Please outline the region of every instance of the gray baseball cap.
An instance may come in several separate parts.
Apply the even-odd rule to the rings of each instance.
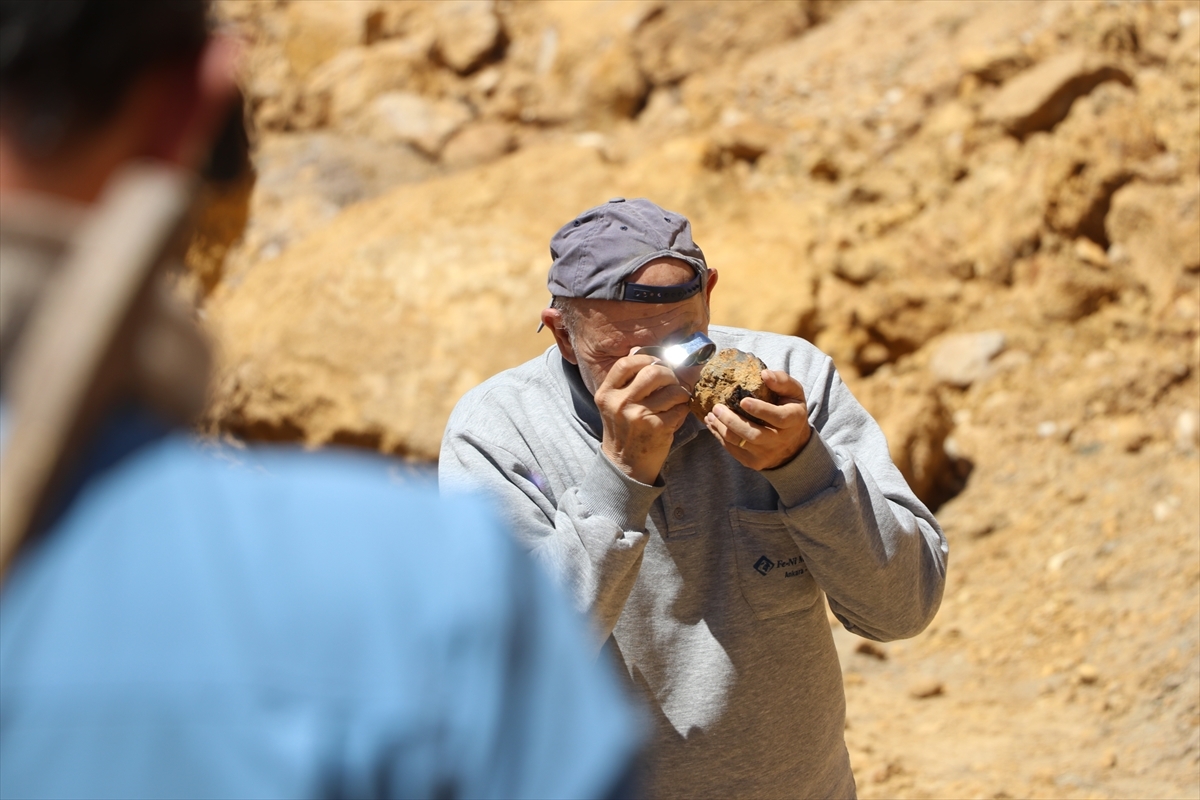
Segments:
[[[705,285],[708,270],[703,252],[692,240],[690,223],[683,215],[666,210],[646,199],[614,198],[603,205],[587,210],[562,227],[551,239],[552,264],[548,278],[548,288],[553,296],[673,304],[698,293]],[[627,278],[646,263],[661,257],[670,257],[692,265],[697,274],[688,282],[674,286],[653,286],[629,283]]]

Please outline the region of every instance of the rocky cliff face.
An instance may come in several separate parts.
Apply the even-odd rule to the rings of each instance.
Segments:
[[[363,445],[418,459],[435,459],[443,425],[458,396],[481,380],[550,346],[549,333],[534,334],[545,293],[549,235],[573,213],[614,196],[645,196],[691,217],[697,240],[722,278],[713,298],[713,321],[805,336],[832,355],[847,382],[884,427],[897,464],[944,521],[953,549],[947,602],[931,634],[890,648],[843,641],[851,706],[850,744],[864,795],[1170,795],[1193,791],[1200,763],[1198,362],[1200,321],[1200,2],[1154,2],[664,2],[635,0],[402,2],[221,2],[220,18],[248,41],[245,88],[253,132],[256,181],[214,206],[190,258],[222,360],[208,425],[233,436]],[[932,737],[955,736],[972,752],[949,755],[889,728],[915,719]],[[939,691],[904,688],[922,670]]]

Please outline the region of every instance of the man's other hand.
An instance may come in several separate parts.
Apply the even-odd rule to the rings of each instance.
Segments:
[[[705,418],[705,424],[734,458],[743,465],[756,470],[776,469],[794,458],[809,441],[811,432],[804,390],[800,383],[786,372],[775,370],[763,370],[761,374],[764,384],[779,396],[779,404],[774,404],[750,397],[743,398],[740,404],[742,411],[766,423],[762,425],[748,421],[724,405],[717,405]]]
[[[646,484],[654,484],[668,455],[676,431],[682,426],[689,412],[690,395],[670,368],[650,355],[638,355],[635,347],[629,354],[616,362],[594,395],[603,423],[602,452],[629,477]]]

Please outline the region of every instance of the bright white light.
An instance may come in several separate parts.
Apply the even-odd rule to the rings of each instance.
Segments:
[[[666,348],[663,354],[664,358],[674,367],[684,363],[688,357],[688,352],[682,345],[672,345]]]

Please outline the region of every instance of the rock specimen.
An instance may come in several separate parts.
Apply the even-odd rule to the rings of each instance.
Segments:
[[[745,412],[740,406],[740,401],[746,397],[754,397],[774,404],[779,398],[762,382],[761,371],[767,367],[756,355],[731,348],[719,351],[704,367],[694,388],[690,407],[693,414],[702,419],[718,404],[723,404],[748,420],[761,424],[762,421]]]

